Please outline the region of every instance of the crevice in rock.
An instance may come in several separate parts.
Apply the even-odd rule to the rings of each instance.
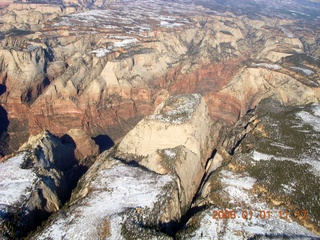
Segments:
[[[115,155],[114,159],[121,162],[122,163],[127,165],[131,167],[138,168],[142,169],[144,171],[153,173],[158,174],[160,173],[157,173],[151,170],[146,167],[139,164],[139,161],[142,159],[137,159],[133,160],[130,157],[126,158],[123,158],[116,156]],[[129,160],[127,159],[131,159],[131,160]]]
[[[0,96],[5,93],[7,89],[5,85],[4,84],[0,84]]]
[[[222,165],[215,170],[210,172],[205,172],[202,178],[201,182],[197,191],[192,200],[190,207],[185,214],[181,217],[180,221],[175,223],[172,234],[171,232],[164,232],[170,236],[174,239],[177,239],[177,235],[179,232],[187,227],[186,225],[189,220],[198,213],[201,212],[210,206],[206,204],[200,205],[198,201],[202,190],[204,185],[210,177],[214,173],[230,162],[226,159],[222,164]],[[241,119],[238,122],[230,131],[229,134],[225,140],[228,144],[230,150],[228,152],[231,156],[234,155],[238,148],[249,132],[255,129],[255,125],[252,129],[247,130],[249,126],[252,122],[252,117],[255,113],[255,109],[253,109],[248,111],[246,115]],[[206,170],[211,161],[209,160],[213,159],[218,152],[218,148],[213,149],[210,157],[206,163]]]
[[[1,106],[0,107],[0,146],[0,158],[10,153],[9,146],[10,137],[9,136],[7,132],[9,124],[8,114],[7,113],[5,109]]]

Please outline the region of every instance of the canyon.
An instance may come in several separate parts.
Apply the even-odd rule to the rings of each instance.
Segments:
[[[32,191],[43,192],[45,201],[41,203],[41,197],[28,193],[28,199],[19,199],[28,210],[45,212],[43,221],[52,214],[41,229],[33,232],[40,222],[28,227],[24,222],[23,208],[17,211],[18,217],[10,210],[1,211],[0,229],[5,229],[3,238],[19,238],[42,239],[47,236],[56,239],[68,238],[87,239],[93,238],[132,239],[172,239],[176,238],[187,239],[210,233],[203,230],[190,231],[210,216],[210,223],[207,228],[218,229],[217,222],[212,223],[212,213],[218,207],[225,209],[237,206],[231,192],[226,196],[223,189],[237,188],[236,192],[243,191],[244,202],[257,201],[278,202],[284,195],[273,191],[267,181],[261,186],[255,182],[258,170],[251,165],[252,156],[260,147],[260,142],[276,133],[267,129],[271,121],[274,126],[279,122],[264,118],[276,110],[282,114],[318,103],[320,99],[320,57],[319,34],[320,3],[316,1],[272,1],[265,6],[262,1],[247,0],[237,3],[226,1],[128,1],[56,1],[48,4],[44,1],[6,3],[0,9],[0,167],[5,165],[19,167],[18,161],[31,161],[29,176],[38,184],[30,184]],[[319,235],[318,200],[314,200],[307,219],[288,226],[276,222],[270,223],[276,235],[282,232],[274,226],[286,226],[296,234],[300,231],[311,238]],[[280,202],[288,209],[300,209],[297,194],[287,197],[294,199]],[[248,231],[239,235],[243,240],[257,234],[272,234],[272,231],[260,231]],[[53,179],[58,190],[49,193],[47,178]],[[85,229],[86,219],[90,219],[96,224]],[[312,181],[317,183],[318,175],[312,171]],[[15,203],[6,204],[5,209],[12,209]],[[238,179],[243,184],[234,184],[231,179]],[[70,187],[62,183],[71,178]],[[245,196],[257,198],[256,194],[265,196],[255,200]],[[315,119],[318,115],[308,108]],[[262,205],[270,210],[275,206]],[[100,199],[110,199],[103,204]],[[190,229],[185,231],[184,227],[191,225]],[[292,146],[298,151],[301,146]]]

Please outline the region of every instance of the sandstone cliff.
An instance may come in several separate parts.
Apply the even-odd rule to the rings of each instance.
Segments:
[[[154,18],[158,5],[144,3],[145,9],[136,8],[134,3],[128,3],[120,14],[117,8],[94,10],[74,14],[46,22],[41,31],[20,36],[8,34],[1,44],[1,73],[0,84],[6,89],[0,98],[9,120],[8,133],[11,139],[9,145],[13,149],[17,149],[27,138],[29,134],[36,134],[46,129],[60,136],[64,135],[71,127],[81,129],[91,136],[108,135],[115,140],[125,135],[144,116],[153,112],[155,106],[163,100],[161,96],[162,92],[177,93],[200,93],[205,97],[212,120],[220,119],[222,122],[233,123],[250,109],[257,105],[261,99],[275,94],[287,104],[301,103],[299,89],[306,95],[307,102],[318,101],[317,93],[319,85],[318,65],[316,59],[319,48],[313,32],[309,31],[301,32],[297,31],[295,36],[289,33],[296,30],[294,20],[264,18],[257,21],[245,16],[240,19],[231,13],[227,15],[211,13],[202,16],[204,8],[199,6],[191,8],[187,5],[168,4],[158,3],[170,12],[177,8],[179,11],[164,18],[160,16]],[[133,20],[139,23],[131,33],[126,32]],[[122,13],[134,13],[134,17],[129,17],[125,20],[120,17]],[[184,13],[189,13],[190,19],[185,18]],[[22,133],[19,138],[17,132]]]
[[[36,238],[67,236],[67,237],[84,239],[102,237],[110,237],[114,239],[126,239],[128,234],[135,238],[150,238],[154,236],[162,237],[160,233],[154,231],[162,231],[168,234],[173,233],[173,229],[180,220],[181,216],[187,211],[198,188],[204,173],[208,152],[210,148],[210,120],[204,101],[200,95],[192,95],[184,95],[170,96],[164,103],[159,105],[154,114],[144,119],[122,140],[117,149],[111,150],[102,154],[80,181],[77,189],[73,194],[66,219],[62,220],[60,214],[51,220],[49,225],[41,233],[37,234]],[[136,133],[140,134],[142,140],[133,142],[132,136]],[[169,143],[167,134],[172,134],[170,138],[176,141]],[[140,145],[148,145],[149,147],[145,152]],[[153,135],[157,137],[157,142],[149,138]],[[73,223],[68,220],[78,218]],[[179,131],[185,134],[177,135]],[[164,239],[169,237],[164,234]],[[87,225],[88,221],[92,224]]]
[[[116,142],[125,136],[117,148],[100,156],[79,184],[69,205],[70,210],[60,212],[48,222],[48,227],[36,236],[51,237],[57,232],[61,239],[64,231],[72,238],[76,238],[88,225],[86,219],[95,223],[89,230],[92,238],[128,238],[132,233],[143,238],[153,237],[170,238],[201,205],[220,204],[220,200],[233,200],[233,192],[223,195],[214,195],[218,186],[241,193],[244,200],[250,200],[246,193],[253,191],[254,179],[244,172],[234,174],[234,165],[230,164],[226,170],[224,165],[236,158],[239,145],[254,130],[261,126],[254,115],[256,107],[265,99],[271,97],[281,102],[284,106],[301,105],[319,101],[319,35],[319,27],[314,20],[318,9],[312,5],[305,7],[295,1],[276,3],[278,11],[262,6],[260,1],[245,0],[225,5],[218,1],[167,1],[123,0],[110,6],[107,1],[56,1],[52,9],[46,4],[27,4],[15,3],[1,10],[0,55],[0,154],[6,155],[17,150],[32,135],[36,135],[46,129],[61,137],[60,145],[45,139],[39,146],[49,152],[67,144],[73,149],[72,160],[79,160],[73,163],[90,166],[99,149],[92,139],[112,139]],[[66,170],[72,165],[65,165],[63,152],[49,155],[41,162],[47,166],[54,164]],[[95,3],[103,7],[92,10],[71,6],[75,4],[92,8]],[[205,222],[215,208],[202,212]],[[198,237],[204,234],[198,231],[190,233]],[[252,142],[245,149],[249,152]],[[217,167],[226,171],[216,172]],[[129,196],[133,196],[134,201],[129,201]],[[239,179],[239,184],[233,182]]]

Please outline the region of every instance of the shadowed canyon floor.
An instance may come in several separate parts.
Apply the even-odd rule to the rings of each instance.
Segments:
[[[25,237],[32,239],[221,239],[316,238],[319,234],[319,145],[320,53],[319,38],[320,2],[304,0],[274,1],[246,0],[237,2],[196,0],[159,1],[125,0],[115,1],[57,0],[49,4],[45,1],[6,1],[0,7],[0,190],[0,220],[1,238],[14,239]]]

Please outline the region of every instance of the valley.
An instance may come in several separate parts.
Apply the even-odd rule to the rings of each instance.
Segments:
[[[16,200],[0,199],[0,228],[3,239],[107,239],[250,239],[274,237],[316,239],[319,235],[319,161],[320,37],[320,3],[316,1],[274,1],[247,0],[238,2],[197,0],[157,1],[128,0],[112,1],[53,1],[9,2],[0,9],[0,191],[11,196],[7,190],[14,182],[21,181],[21,196],[12,196]],[[213,218],[213,211],[234,211],[240,216],[243,211],[290,211],[290,219],[282,219],[277,214],[271,219]],[[296,211],[307,211],[307,218],[300,219]],[[22,174],[16,175],[5,175],[8,170]]]

